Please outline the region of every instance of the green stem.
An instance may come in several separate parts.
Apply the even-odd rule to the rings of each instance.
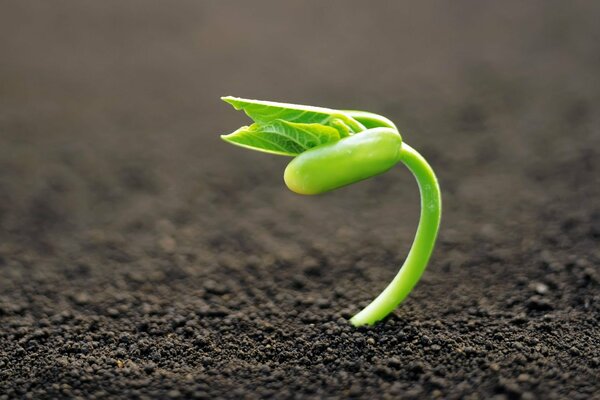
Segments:
[[[413,148],[403,143],[399,159],[405,164],[415,177],[419,186],[421,197],[421,210],[420,219],[415,238],[409,253],[403,265],[394,279],[376,299],[351,319],[351,323],[355,326],[370,325],[384,318],[396,308],[408,295],[417,283],[426,267],[434,247],[441,218],[441,196],[437,179],[432,169],[425,159]]]

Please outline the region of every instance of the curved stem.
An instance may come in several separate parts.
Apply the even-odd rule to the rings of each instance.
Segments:
[[[377,298],[350,320],[354,326],[371,325],[387,316],[405,299],[419,280],[426,267],[434,247],[441,218],[441,196],[437,179],[432,169],[425,159],[413,148],[403,143],[399,158],[409,169],[415,177],[419,186],[421,198],[421,214],[415,238],[409,253],[403,265],[393,280]]]

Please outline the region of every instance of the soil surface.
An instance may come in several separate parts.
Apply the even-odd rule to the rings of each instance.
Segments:
[[[0,399],[25,398],[339,398],[600,399],[600,31],[598,2],[452,2],[441,4],[345,2],[51,2],[13,1],[0,7]],[[322,196],[302,197],[287,191],[281,178],[288,159],[247,151],[222,143],[217,137],[246,123],[246,118],[218,100],[222,94],[378,112],[396,121],[406,141],[426,156],[440,177],[445,209],[439,241],[430,266],[414,292],[392,316],[374,327],[355,329],[346,322],[389,283],[407,253],[416,228],[419,206],[417,184],[401,166],[376,178]]]

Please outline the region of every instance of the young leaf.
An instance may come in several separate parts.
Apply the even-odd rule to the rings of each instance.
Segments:
[[[394,123],[386,117],[376,114],[370,112],[354,110],[344,110],[343,112],[361,123],[368,129],[379,127],[386,127],[398,130]]]
[[[340,140],[340,134],[335,128],[316,123],[298,123],[280,120],[273,120],[273,121],[262,123],[255,123],[248,127],[245,126],[228,135],[221,135],[222,139],[233,144],[251,149],[279,155],[295,156],[311,148],[327,143]]]
[[[329,125],[334,128],[339,132],[341,138],[343,138],[351,135],[350,127],[342,120],[341,119],[336,117],[337,118],[333,118],[329,121]]]
[[[336,126],[332,125],[332,121],[336,119],[346,124],[353,133],[357,133],[365,129],[364,126],[352,118],[340,111],[327,108],[299,105],[266,101],[245,99],[228,96],[221,99],[230,104],[237,110],[242,110],[252,119],[258,123],[268,123],[277,120],[283,120],[296,123],[313,124],[320,124],[335,127],[343,137],[346,132],[340,128],[339,121]]]

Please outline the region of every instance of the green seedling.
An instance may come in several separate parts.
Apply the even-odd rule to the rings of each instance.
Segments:
[[[312,195],[326,192],[384,173],[400,162],[407,166],[416,179],[421,193],[421,214],[415,238],[406,260],[395,277],[377,298],[350,320],[354,326],[371,325],[384,318],[396,308],[410,293],[424,272],[434,247],[441,216],[441,195],[436,176],[428,163],[416,150],[404,143],[396,126],[388,119],[379,115],[362,111],[351,111],[227,97],[222,97],[224,101],[230,104],[237,110],[242,110],[255,122],[251,125],[242,127],[231,134],[220,136],[227,142],[250,149],[269,153],[295,157],[285,169],[284,180],[289,189],[299,194]]]

